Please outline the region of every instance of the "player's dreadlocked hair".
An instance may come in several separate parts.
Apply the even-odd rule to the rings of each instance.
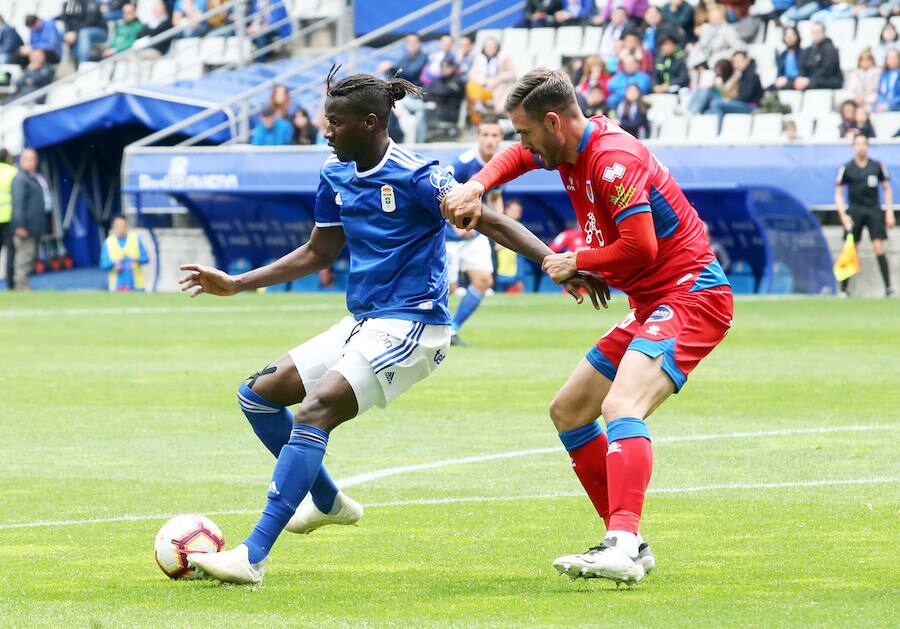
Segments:
[[[354,108],[362,113],[375,113],[386,127],[389,114],[395,103],[403,98],[408,94],[422,96],[422,90],[407,80],[394,77],[387,80],[383,80],[371,75],[359,74],[348,76],[333,84],[331,83],[340,66],[334,65],[327,78],[327,96],[332,97],[340,97],[348,99]]]

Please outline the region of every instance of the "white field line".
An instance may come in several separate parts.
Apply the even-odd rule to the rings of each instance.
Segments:
[[[349,477],[335,482],[343,489],[391,476],[455,465],[484,462],[547,453],[562,453],[561,447],[525,450],[443,460],[430,463],[395,467]],[[751,484],[721,484],[668,488],[650,488],[649,493],[654,494],[690,493],[707,491],[786,488],[865,484],[879,484],[900,482],[900,477],[877,477],[865,479],[833,479]],[[822,434],[838,432],[893,430],[895,426],[885,425],[857,425],[848,426],[744,432],[703,435],[688,435],[656,439],[656,443],[699,441],[718,439],[741,439],[802,434]],[[528,499],[540,499],[579,496],[581,492],[509,496],[453,497],[367,504],[366,507],[377,507],[498,501]],[[113,517],[0,524],[0,530],[8,529],[156,520],[166,520],[175,514],[127,515]],[[209,512],[208,515],[237,515],[259,513],[258,509],[249,509]]]
[[[269,305],[265,306],[258,305],[236,306],[207,306],[193,307],[186,305],[182,307],[125,307],[91,308],[47,309],[18,309],[0,310],[0,317],[13,318],[45,316],[56,316],[133,315],[178,314],[231,313],[264,312],[293,312],[314,311],[347,310],[343,303],[336,303],[332,305],[324,304]]]

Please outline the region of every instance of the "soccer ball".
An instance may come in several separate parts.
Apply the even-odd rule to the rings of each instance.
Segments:
[[[172,579],[189,579],[198,578],[195,568],[189,566],[187,559],[188,553],[199,552],[221,552],[225,546],[224,537],[219,527],[210,519],[199,514],[182,514],[174,517],[164,524],[157,534],[155,542],[155,560],[164,573]]]

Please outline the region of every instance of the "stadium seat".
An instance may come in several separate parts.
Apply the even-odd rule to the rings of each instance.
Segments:
[[[884,112],[876,112],[871,114],[871,118],[872,124],[876,132],[876,137],[883,139],[891,138],[900,128],[900,112],[894,111],[888,111]]]
[[[812,41],[812,27],[813,23],[809,20],[803,20],[796,23],[796,27],[801,39],[802,44],[804,48],[810,45]],[[826,34],[828,34],[828,25],[826,25]]]
[[[484,41],[489,37],[494,37],[502,45],[504,34],[503,29],[480,29],[476,32],[475,37],[474,46],[476,51],[481,51]]]
[[[533,67],[543,66],[552,70],[561,68],[562,60],[561,54],[555,50],[540,49],[535,51],[530,65],[520,64],[516,64],[516,70],[519,75],[523,74]]]
[[[224,63],[229,63],[239,64],[242,58],[248,62],[252,61],[253,47],[251,39],[242,39],[238,37],[228,37],[225,42],[225,46],[221,61]]]
[[[778,142],[782,139],[783,115],[779,113],[758,113],[753,115],[753,121],[751,137],[753,141],[765,143],[774,142]]]
[[[582,45],[583,35],[583,28],[580,26],[565,26],[557,29],[557,33],[555,45],[556,50],[560,55],[567,56],[576,56],[580,54]]]
[[[751,137],[751,130],[753,119],[752,114],[738,113],[729,113],[724,116],[722,122],[721,130],[719,134],[719,141],[727,143],[745,143],[749,141]]]
[[[516,55],[528,50],[528,41],[529,33],[528,29],[516,28],[506,28],[503,32],[503,38],[501,46],[502,50],[506,51],[515,58]]]
[[[781,103],[791,107],[791,113],[798,114],[802,111],[801,107],[803,98],[803,92],[796,90],[779,90],[777,93]]]
[[[585,56],[596,55],[598,51],[603,30],[602,27],[594,26],[585,27],[582,41],[581,54]]]
[[[530,30],[527,50],[537,53],[544,51],[553,51],[556,39],[556,29],[552,28],[535,28]],[[512,55],[516,55],[518,49],[514,49],[510,51]]]
[[[767,48],[774,51],[784,47],[782,42],[783,34],[783,29],[774,22],[770,22],[768,25],[764,42]]]
[[[172,58],[159,58],[152,64],[150,75],[150,82],[156,84],[163,84],[173,82],[177,79],[179,60]]]
[[[818,141],[836,141],[840,140],[840,133],[839,129],[841,120],[839,114],[833,112],[829,112],[821,115],[816,118],[816,122],[815,129],[811,139]]]
[[[857,24],[857,28],[854,41],[858,44],[870,46],[874,45],[879,39],[881,31],[885,23],[885,19],[881,17],[871,17],[860,19]]]
[[[737,260],[732,263],[731,269],[727,275],[732,287],[733,294],[751,294],[756,292],[756,279],[750,264],[743,260]]]
[[[837,19],[828,21],[825,25],[826,34],[842,54],[845,47],[853,42],[856,28],[856,19]],[[811,38],[805,41],[811,42]],[[876,36],[874,41],[878,41]]]
[[[77,99],[76,92],[68,86],[51,85],[50,89],[43,104],[54,108],[70,104]]]
[[[226,37],[207,35],[200,40],[200,55],[204,63],[211,65],[221,65],[225,63],[223,60],[225,49]]]
[[[718,134],[718,115],[696,115],[689,118],[688,131],[688,139],[692,142],[703,144],[713,142],[715,142]]]
[[[785,117],[794,121],[797,128],[798,138],[802,141],[810,140],[812,136],[815,124],[815,117],[799,114]]]
[[[679,101],[677,94],[665,93],[651,93],[646,95],[643,99],[649,106],[648,117],[660,120],[673,115]]]
[[[857,67],[859,55],[865,48],[871,47],[871,43],[867,44],[858,41],[854,41],[841,48],[839,53],[840,67],[846,74]]]
[[[803,96],[801,112],[805,115],[811,115],[817,117],[822,114],[834,111],[834,94],[832,90],[828,89],[815,89],[805,91]]]
[[[689,118],[685,116],[671,116],[660,121],[657,139],[662,142],[675,142],[680,143],[685,141],[687,137],[688,125]]]
[[[794,278],[787,264],[781,261],[775,261],[773,267],[773,274],[768,292],[770,294],[792,294],[794,291]]]

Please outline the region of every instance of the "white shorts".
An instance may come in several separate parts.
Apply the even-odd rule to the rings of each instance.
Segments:
[[[344,376],[353,390],[357,400],[359,415],[375,405],[384,407],[417,382],[424,379],[439,366],[448,353],[450,341],[449,326],[428,324],[398,319],[366,319],[358,321],[349,316],[325,331],[288,352],[299,373],[306,391],[311,391],[326,372],[332,369]]]
[[[457,283],[460,271],[467,272],[473,270],[481,270],[493,273],[494,269],[489,238],[482,234],[478,234],[474,237],[457,241],[447,241],[446,246],[448,265],[448,276],[451,283]]]

